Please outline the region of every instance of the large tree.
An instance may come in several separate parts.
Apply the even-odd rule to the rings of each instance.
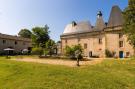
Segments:
[[[129,42],[133,45],[134,49],[135,47],[135,0],[129,0],[128,3],[128,7],[126,8],[125,9],[123,13],[124,21],[124,26],[123,27],[124,31],[128,37]]]
[[[44,27],[34,27],[32,30],[32,38],[33,46],[36,47],[40,47],[45,48],[46,45],[45,45],[48,40],[50,39],[49,34],[49,28],[46,24]]]
[[[17,34],[21,37],[27,38],[31,38],[31,34],[32,34],[30,30],[26,29],[21,29],[19,33]]]

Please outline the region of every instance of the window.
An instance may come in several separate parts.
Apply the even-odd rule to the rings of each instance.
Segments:
[[[87,44],[85,42],[84,47],[84,49],[87,49]]]
[[[17,41],[15,41],[15,45],[17,45]]]
[[[119,43],[119,47],[123,47],[124,46],[123,41],[120,41]]]
[[[80,38],[78,38],[78,42],[80,42]]]
[[[123,34],[121,32],[119,35],[119,38],[122,38],[123,36]]]
[[[3,40],[3,44],[7,43],[6,42],[6,40]]]
[[[99,38],[99,44],[102,44],[102,38]]]
[[[67,39],[66,38],[65,43],[67,43]]]
[[[126,52],[126,56],[129,57],[130,56],[130,52]]]

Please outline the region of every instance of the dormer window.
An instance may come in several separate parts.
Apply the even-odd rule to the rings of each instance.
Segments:
[[[75,21],[72,21],[72,25],[74,28],[77,24]]]

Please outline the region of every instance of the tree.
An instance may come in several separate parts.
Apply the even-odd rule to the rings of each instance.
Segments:
[[[71,58],[72,59],[76,59],[76,54],[75,56],[76,52],[76,51],[80,50],[78,51],[82,53],[79,55],[79,59],[82,59],[82,56],[83,50],[81,46],[82,45],[75,45],[73,46],[69,47],[71,46],[66,46],[65,51],[65,55]]]
[[[26,38],[31,38],[31,34],[32,34],[30,30],[26,29],[21,29],[19,33],[17,34],[21,37]]]
[[[33,46],[36,47],[40,47],[44,48],[47,46],[45,45],[48,40],[50,39],[49,32],[49,28],[46,24],[45,27],[36,27],[32,29],[32,38]]]
[[[135,49],[135,0],[129,0],[129,2],[128,7],[124,10],[123,15],[124,19],[124,23],[123,27],[124,31],[128,37],[128,40],[133,46]]]
[[[51,39],[47,41],[46,44],[46,50],[48,50],[50,57],[54,51],[55,45],[55,41],[54,41]]]

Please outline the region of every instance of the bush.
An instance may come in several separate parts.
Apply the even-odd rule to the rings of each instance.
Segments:
[[[83,58],[82,54],[83,50],[81,46],[82,45],[75,45],[71,47],[67,46],[66,45],[65,51],[65,55],[71,59],[76,59],[75,54],[75,53],[78,49],[81,53],[81,55],[79,55],[79,59],[82,59]]]
[[[114,57],[115,56],[115,52],[112,51],[112,52],[107,49],[106,48],[105,54],[106,52],[106,57]]]
[[[42,55],[43,53],[43,49],[40,47],[36,47],[32,49],[32,54],[35,55]]]
[[[45,50],[44,51],[44,55],[49,55],[49,51],[47,49]]]

